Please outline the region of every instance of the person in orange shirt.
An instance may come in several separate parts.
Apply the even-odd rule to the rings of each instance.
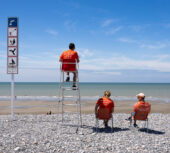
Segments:
[[[75,50],[75,45],[74,43],[70,43],[69,46],[69,50],[63,52],[60,57],[59,61],[63,63],[62,66],[62,70],[67,72],[67,75],[66,82],[69,82],[70,80],[69,72],[73,72],[73,87],[76,87],[76,72],[74,71],[77,71],[76,66],[76,62],[79,63],[79,58],[78,54]]]
[[[97,102],[95,108],[95,113],[97,119],[98,117],[98,110],[101,108],[107,108],[108,109],[110,114],[114,112],[114,101],[110,99],[111,93],[111,92],[107,90],[107,91],[104,92],[104,94],[103,98],[100,98]],[[104,123],[105,127],[108,127],[108,121],[110,120],[106,119],[108,120],[104,120]]]
[[[146,120],[149,113],[150,113],[151,109],[151,105],[147,102],[145,100],[145,95],[142,93],[138,93],[140,94],[136,95],[138,99],[138,102],[134,105],[133,110],[132,114],[131,112],[131,118],[130,116],[128,120],[132,120],[133,117],[134,120],[134,127],[138,127],[136,123],[137,120]]]

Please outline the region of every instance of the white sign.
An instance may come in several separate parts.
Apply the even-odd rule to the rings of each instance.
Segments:
[[[8,67],[17,67],[17,57],[8,57]]]
[[[12,38],[8,37],[8,47],[17,46],[17,38]]]
[[[17,49],[19,48],[15,47],[8,47],[8,56],[18,56],[17,51],[18,53]]]
[[[7,57],[8,55],[7,64],[7,73],[10,74],[18,74],[18,18],[14,17],[10,17],[12,18],[8,18],[8,31],[7,46],[8,46],[7,49]]]
[[[8,28],[8,36],[17,36],[18,30],[17,28]]]

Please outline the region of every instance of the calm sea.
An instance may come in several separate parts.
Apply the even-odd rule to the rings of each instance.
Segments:
[[[80,83],[80,91],[82,99],[87,100],[95,100],[103,95],[104,90],[110,90],[112,94],[112,98],[116,100],[136,100],[135,94],[142,92],[145,93],[148,100],[157,101],[170,102],[170,83]],[[30,83],[15,83],[15,96],[20,100],[56,100],[57,97],[58,99],[59,93],[59,83],[32,83],[28,82]],[[0,83],[0,100],[9,100],[10,92],[10,83]],[[65,94],[74,94],[72,93],[74,92],[70,91]]]

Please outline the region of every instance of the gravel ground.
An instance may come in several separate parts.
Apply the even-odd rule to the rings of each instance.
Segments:
[[[98,133],[96,133],[95,128],[95,120],[94,115],[83,115],[82,118],[83,122],[83,126],[77,130],[77,119],[77,114],[64,114],[65,121],[62,125],[61,119],[61,115],[16,115],[14,120],[11,120],[10,116],[0,116],[0,153],[13,153],[17,152],[36,153],[42,152],[45,153],[51,153],[55,152],[57,153],[64,152],[68,153],[72,152],[77,153],[82,153],[103,152],[108,153],[112,152],[117,153],[130,153],[134,152],[145,153],[168,153],[170,149],[170,114],[151,114],[149,117],[150,121],[149,126],[149,133],[146,133],[145,129],[143,128],[144,122],[138,122],[139,129],[129,127],[129,123],[125,119],[129,116],[126,114],[114,114],[114,131],[115,132],[111,133],[111,129],[104,129],[103,126],[102,121],[100,121],[100,128]]]

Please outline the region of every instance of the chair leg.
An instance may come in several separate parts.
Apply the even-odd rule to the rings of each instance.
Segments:
[[[132,117],[130,120],[130,127],[132,127]]]
[[[112,116],[112,120],[111,118],[112,123],[112,127],[111,132],[113,132],[113,114]]]
[[[147,126],[147,132],[148,134],[148,130],[149,126],[148,128],[149,124],[148,126],[149,122],[147,118],[146,122]]]
[[[147,126],[147,120],[145,120],[143,127],[144,128],[148,127]]]
[[[96,132],[98,132],[98,126],[99,122],[98,124],[98,118],[96,118]]]

